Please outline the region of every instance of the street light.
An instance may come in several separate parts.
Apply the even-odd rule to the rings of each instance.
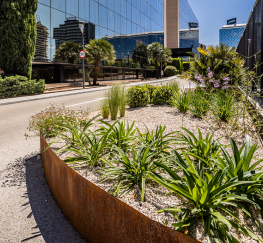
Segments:
[[[84,29],[85,23],[83,22],[79,22],[79,27],[81,31],[82,35],[82,48],[84,51],[84,37],[83,32],[84,34]],[[82,60],[82,65],[83,71],[82,69],[83,75],[83,89],[85,89],[85,72],[84,57]]]
[[[161,57],[161,68],[160,66],[161,72],[161,79],[162,77],[162,58],[163,50],[160,51]]]
[[[128,59],[128,68],[129,66],[129,55],[130,51],[128,50],[127,49]]]

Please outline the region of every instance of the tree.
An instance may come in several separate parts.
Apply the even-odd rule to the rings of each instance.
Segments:
[[[140,63],[142,69],[143,67],[143,65],[148,65],[149,63],[149,61],[147,49],[147,45],[143,44],[145,43],[141,43],[137,45],[136,45],[133,51],[132,57],[132,61],[135,63],[141,62]]]
[[[54,57],[55,59],[60,61],[63,62],[68,61],[66,62],[71,63],[73,64],[79,57],[79,51],[81,50],[81,46],[78,44],[72,41],[68,41],[70,42],[63,42],[58,49],[57,49]]]
[[[90,43],[85,46],[85,49],[87,53],[87,58],[88,62],[93,63],[94,63],[94,74],[93,85],[96,85],[97,83],[97,79],[99,72],[100,64],[102,59],[105,59],[107,62],[112,63],[116,60],[115,51],[113,45],[112,45],[107,41],[103,39],[93,39],[95,40],[91,40]]]
[[[36,36],[36,26],[35,13],[38,7],[38,0],[23,0],[25,1],[17,0],[0,0],[0,54],[0,67],[4,72],[6,74],[16,74],[26,76],[31,78],[32,68],[32,61],[34,57],[35,52]]]
[[[171,56],[172,54],[171,50],[167,48],[165,48],[162,44],[158,42],[153,42],[155,43],[149,44],[147,50],[148,48],[148,54],[151,59],[155,62],[156,76],[157,79],[159,77],[158,72],[158,65],[160,62],[162,57],[163,64],[164,63],[171,62],[172,60]]]

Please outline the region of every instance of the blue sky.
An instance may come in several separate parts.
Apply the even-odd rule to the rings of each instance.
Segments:
[[[196,15],[199,21],[200,35],[200,43],[207,45],[219,45],[219,29],[224,25],[226,25],[228,19],[237,17],[237,23],[246,23],[253,8],[255,0],[188,0],[188,1]]]

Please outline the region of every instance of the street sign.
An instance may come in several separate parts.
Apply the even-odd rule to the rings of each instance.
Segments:
[[[86,57],[86,52],[84,50],[80,50],[82,51],[79,51],[79,57],[83,59]]]
[[[227,21],[227,25],[237,24],[237,18],[233,18],[228,20]]]

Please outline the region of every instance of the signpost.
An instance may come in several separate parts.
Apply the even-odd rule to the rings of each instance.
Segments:
[[[228,20],[227,21],[227,25],[237,24],[237,18],[233,18]]]
[[[80,50],[82,51],[79,51],[79,56],[82,60],[83,59],[86,57],[86,52],[84,50]]]

